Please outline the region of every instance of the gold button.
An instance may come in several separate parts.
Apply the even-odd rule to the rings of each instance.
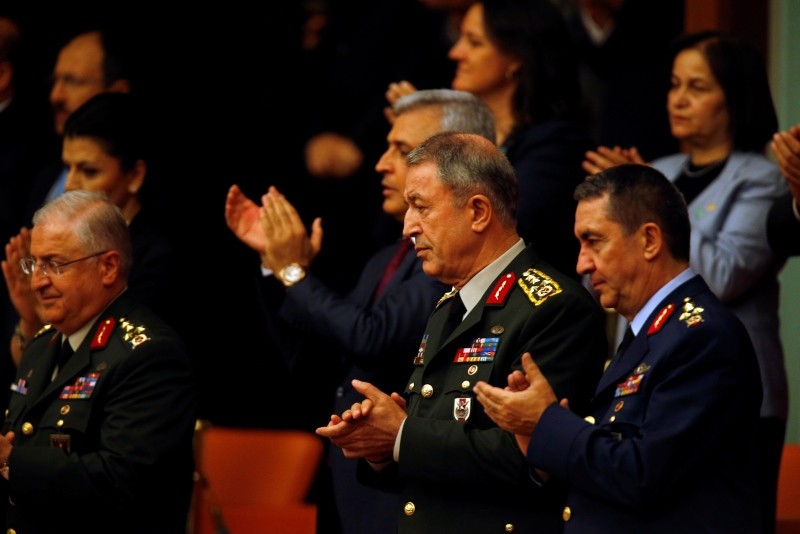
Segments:
[[[610,420],[608,421],[613,423],[615,420],[615,416],[612,416],[608,419]]]
[[[404,512],[406,516],[412,516],[415,512],[415,504],[412,502],[406,502],[404,506]]]
[[[34,433],[34,428],[32,424],[28,422],[23,423],[23,424],[21,428],[24,435],[28,436]]]
[[[409,391],[413,391],[415,386],[415,383],[411,382],[413,383],[410,383],[408,387]]]
[[[430,398],[433,394],[433,388],[430,384],[426,384],[421,388],[421,393],[424,398]]]
[[[62,427],[64,425],[64,421],[60,419],[56,422],[56,426],[58,427]]]
[[[5,415],[5,417],[7,417],[9,412],[9,409],[7,408],[4,413]]]
[[[7,534],[16,534],[16,530],[12,528],[10,528],[7,530]]]
[[[594,417],[590,415],[585,417],[584,420],[590,424],[594,425],[596,421]]]
[[[514,532],[515,530],[515,525],[510,523],[507,523],[504,528],[505,532]]]
[[[562,512],[562,519],[565,521],[569,521],[571,517],[571,509],[569,506],[565,506]]]
[[[61,415],[65,415],[69,413],[71,408],[70,409],[70,405],[63,405],[60,409],[60,411]]]
[[[466,380],[463,380],[461,384],[462,389],[468,389],[470,386],[470,382]]]

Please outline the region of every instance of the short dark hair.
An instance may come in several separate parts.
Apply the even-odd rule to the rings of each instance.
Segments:
[[[685,50],[694,49],[700,52],[706,60],[714,77],[720,85],[725,96],[727,109],[730,119],[730,135],[733,140],[733,149],[741,151],[763,153],[766,144],[778,129],[778,121],[770,89],[766,65],[759,51],[752,45],[734,36],[718,31],[704,31],[681,36],[671,44],[672,59]]]
[[[120,160],[121,168],[126,171],[132,170],[138,160],[148,161],[146,142],[147,137],[142,130],[142,113],[137,104],[135,97],[127,93],[107,92],[96,95],[83,104],[68,117],[64,127],[64,138],[89,137],[93,139],[110,155]]]
[[[576,201],[592,200],[608,194],[608,217],[621,225],[624,232],[629,235],[646,223],[652,222],[659,226],[668,249],[675,260],[689,261],[691,228],[685,199],[676,186],[659,171],[648,165],[632,164],[624,164],[615,166],[591,176],[575,188],[574,197]]]
[[[436,165],[439,177],[444,185],[453,192],[454,200],[457,206],[462,206],[472,194],[483,194],[489,199],[499,220],[505,225],[516,227],[516,217],[518,197],[518,182],[514,169],[506,157],[497,147],[484,137],[477,135],[452,132],[442,132],[432,136],[412,150],[407,157],[407,164],[409,168],[431,162]]]

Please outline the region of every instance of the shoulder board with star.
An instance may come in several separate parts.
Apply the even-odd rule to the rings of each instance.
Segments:
[[[692,297],[686,297],[682,300],[684,301],[681,314],[679,317],[680,321],[684,322],[687,328],[695,326],[703,322],[704,320],[703,316],[704,308],[695,305],[691,298]]]
[[[135,325],[130,321],[123,317],[119,320],[119,330],[124,342],[130,345],[131,348],[135,348],[151,339],[147,334],[146,329],[143,325]]]
[[[34,334],[33,339],[37,338],[45,333],[50,331],[53,327],[49,324],[46,324],[41,328]]]
[[[517,281],[518,284],[534,306],[539,306],[547,300],[561,293],[562,289],[559,283],[542,271],[532,268],[528,268]]]

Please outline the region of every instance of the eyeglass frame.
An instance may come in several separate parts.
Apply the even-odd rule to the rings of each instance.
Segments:
[[[38,265],[42,275],[49,277],[51,272],[52,272],[57,276],[61,276],[61,268],[82,261],[99,256],[110,251],[106,250],[65,262],[57,262],[53,260],[49,260],[37,261],[33,258],[25,258],[18,261],[24,274],[31,276],[35,273],[37,265]],[[53,271],[47,271],[49,267]]]

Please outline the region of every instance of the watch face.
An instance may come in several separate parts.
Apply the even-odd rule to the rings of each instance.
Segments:
[[[293,284],[301,280],[305,275],[305,271],[301,266],[294,264],[290,264],[281,271],[281,277],[285,282],[289,284]]]

